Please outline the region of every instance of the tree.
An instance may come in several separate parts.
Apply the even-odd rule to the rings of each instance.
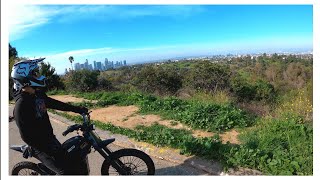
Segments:
[[[236,96],[239,102],[247,101],[246,102],[253,100],[255,97],[256,91],[255,87],[251,84],[250,84],[249,80],[237,72],[231,79],[230,81],[231,85],[231,90]]]
[[[74,60],[73,56],[71,56],[70,55],[69,60],[71,64],[71,68],[73,71],[73,67],[72,64]]]
[[[136,81],[137,87],[141,90],[145,92],[154,93],[161,95],[172,95],[176,93],[182,86],[182,78],[180,74],[176,68],[172,67],[166,67],[166,68],[159,66],[160,67],[152,66],[145,66],[139,72],[137,76],[138,77],[139,77]]]
[[[263,76],[263,72],[264,68],[262,63],[258,62],[254,65],[253,71],[257,77],[262,77]]]
[[[41,62],[40,67],[40,74],[45,76],[47,80],[46,81],[46,90],[63,89],[64,89],[64,85],[61,80],[59,76],[55,73],[55,68],[50,65],[50,63],[47,63]]]
[[[18,56],[18,51],[17,53],[16,48],[12,47],[10,43],[9,44],[9,58],[17,58]]]
[[[311,78],[312,74],[307,73],[306,69],[307,69],[304,65],[299,62],[297,63],[290,63],[287,68],[284,72],[283,74],[284,80],[290,88],[293,88],[298,89],[304,87],[305,83],[306,85],[307,80]]]
[[[95,71],[90,71],[86,69],[81,70],[77,71],[70,73],[66,76],[66,84],[67,90],[87,92],[96,90],[98,86],[98,77],[100,73],[101,72]]]
[[[196,64],[195,67],[190,70],[190,85],[192,85],[195,89],[199,90],[203,90],[212,92],[216,92],[217,90],[221,90],[228,89],[229,87],[229,80],[231,72],[228,66],[216,63],[213,63],[209,61],[204,61]]]
[[[100,74],[97,78],[98,85],[98,89],[103,90],[109,90],[113,89],[113,87],[111,81],[108,80],[107,77],[103,76],[101,72]]]
[[[11,100],[13,99],[12,95],[13,95],[12,89],[13,85],[13,81],[10,75],[11,75],[12,68],[18,55],[18,53],[16,49],[17,48],[12,47],[9,42],[9,99]]]
[[[269,65],[265,71],[265,75],[268,81],[272,83],[273,84],[275,84],[276,80],[278,80],[281,73],[281,66],[278,62],[274,62]]]

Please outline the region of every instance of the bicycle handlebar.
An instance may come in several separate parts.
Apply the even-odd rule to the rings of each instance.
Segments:
[[[84,127],[83,126],[83,125],[78,124],[74,124],[74,125],[69,126],[66,131],[63,132],[62,135],[65,136],[71,132],[76,131],[74,130],[78,130]],[[81,114],[83,119],[83,123],[87,123],[90,122],[90,113],[93,111],[88,111],[90,112],[84,113]]]
[[[74,124],[74,125],[69,126],[66,131],[63,132],[62,135],[65,136],[71,132],[76,131],[74,130],[78,130],[83,127],[81,126],[83,125],[78,124]]]

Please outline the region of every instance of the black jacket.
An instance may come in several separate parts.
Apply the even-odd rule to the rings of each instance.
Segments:
[[[46,152],[50,151],[48,146],[55,138],[50,120],[47,112],[47,108],[65,111],[79,112],[79,107],[73,106],[56,100],[49,97],[44,93],[38,92],[33,95],[23,92],[15,93],[14,97],[16,102],[13,114],[21,136],[22,140],[29,145],[36,148],[41,151]]]

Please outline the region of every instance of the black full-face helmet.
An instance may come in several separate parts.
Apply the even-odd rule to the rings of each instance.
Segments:
[[[14,82],[14,88],[16,91],[20,91],[23,87],[29,86],[34,87],[45,87],[46,85],[45,81],[47,77],[43,76],[40,76],[38,63],[43,61],[46,58],[38,58],[40,59],[27,60],[19,62],[13,65],[11,76]]]

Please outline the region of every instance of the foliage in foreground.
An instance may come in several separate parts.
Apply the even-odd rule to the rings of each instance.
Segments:
[[[261,119],[260,124],[245,131],[241,138],[243,144],[239,145],[228,144],[223,144],[217,135],[209,138],[196,138],[191,135],[189,131],[183,130],[171,129],[158,124],[154,124],[148,127],[144,126],[137,126],[135,130],[115,126],[109,123],[105,124],[98,121],[94,121],[95,125],[101,129],[110,131],[113,133],[122,134],[140,141],[148,142],[157,146],[165,146],[180,149],[182,154],[196,155],[210,159],[217,160],[224,164],[226,169],[230,167],[246,167],[259,170],[266,174],[277,175],[313,175],[313,144],[312,146],[313,131],[311,127],[304,124],[300,124],[297,117],[290,117],[290,120],[276,119]],[[81,116],[73,116],[63,113],[59,114],[79,123],[82,121]]]
[[[256,127],[245,130],[241,137],[243,144],[235,148],[231,149],[230,153],[227,158],[227,164],[258,169],[268,174],[277,175],[313,175],[313,130],[311,126],[306,124],[301,124],[300,117],[290,116],[292,117],[283,117],[283,119],[261,119]]]

